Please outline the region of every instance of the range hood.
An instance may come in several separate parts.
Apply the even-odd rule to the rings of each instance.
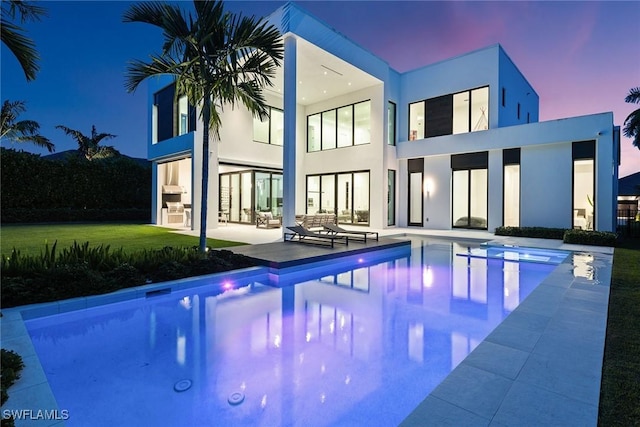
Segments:
[[[162,193],[165,194],[182,194],[183,190],[181,186],[175,185],[163,185],[162,188]]]

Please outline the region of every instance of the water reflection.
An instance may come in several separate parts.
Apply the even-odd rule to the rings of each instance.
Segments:
[[[371,425],[397,425],[541,281],[554,267],[456,256],[464,244],[425,242],[414,247],[409,255],[369,265],[364,262],[355,269],[335,268],[291,286],[271,287],[266,281],[248,281],[239,290],[218,294],[204,291],[165,296],[126,308],[120,322],[110,322],[96,334],[72,334],[76,321],[57,324],[55,328],[39,325],[40,336],[59,335],[59,340],[33,339],[48,375],[60,406],[74,411],[68,425],[84,425],[98,418],[109,424],[162,425],[204,425],[215,419],[217,425],[321,425],[352,424],[352,420],[367,419]],[[115,411],[132,396],[119,389],[119,381],[113,381],[114,373],[134,385],[136,396],[150,396],[154,398],[136,400],[136,412]],[[171,387],[177,380],[191,378],[194,387],[177,396]],[[95,393],[114,396],[108,407],[100,408],[89,397]],[[229,394],[240,390],[245,398],[241,405],[228,405]],[[86,324],[97,321],[87,316],[81,320]]]

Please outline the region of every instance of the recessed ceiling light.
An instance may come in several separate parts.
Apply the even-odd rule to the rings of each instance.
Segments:
[[[299,84],[302,84],[302,81],[300,79]]]
[[[323,93],[325,94],[328,92],[325,90],[323,90]]]
[[[353,84],[350,82],[348,82],[348,86],[351,86]]]
[[[324,75],[327,75],[327,71],[324,71]]]

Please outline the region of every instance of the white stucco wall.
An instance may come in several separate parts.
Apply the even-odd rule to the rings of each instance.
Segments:
[[[572,214],[572,153],[571,142],[539,146],[524,147],[521,152],[521,226],[534,226],[564,228],[571,228]]]
[[[539,122],[539,96],[531,85],[522,74],[504,50],[499,49],[499,80],[497,85],[491,89],[491,94],[490,103],[493,99],[492,112],[499,113],[499,127],[510,126],[527,123],[527,113],[529,113],[529,123]],[[505,106],[502,106],[502,89],[506,89],[505,96]],[[520,119],[517,116],[517,106],[519,102],[521,109]]]

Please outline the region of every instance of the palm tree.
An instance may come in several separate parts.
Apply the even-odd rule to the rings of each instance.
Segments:
[[[640,150],[640,107],[634,111],[625,119],[623,132],[625,137],[632,138],[632,144]],[[625,102],[640,104],[640,87],[630,88],[629,93],[625,98]]]
[[[79,131],[61,125],[55,127],[64,131],[68,135],[75,139],[78,144],[78,151],[88,160],[98,159],[118,156],[121,154],[114,147],[108,146],[98,146],[102,140],[114,138],[116,135],[105,133],[97,133],[95,125],[92,126],[91,137],[86,136]]]
[[[24,30],[13,22],[18,14],[22,23],[30,21],[39,21],[42,16],[46,16],[47,12],[45,8],[33,4],[33,2],[22,0],[2,0],[2,6],[0,22],[0,39],[16,58],[21,66],[27,80],[30,81],[34,80],[39,69],[37,62],[40,56],[35,48],[35,43],[24,34]]]
[[[0,139],[5,138],[10,141],[20,143],[31,142],[38,146],[46,148],[50,152],[55,151],[55,146],[49,139],[39,134],[40,125],[36,121],[26,120],[16,121],[19,115],[27,110],[23,101],[13,101],[5,100],[1,108],[0,117]]]
[[[129,63],[126,86],[130,93],[146,78],[159,75],[170,75],[175,77],[176,93],[186,95],[190,104],[201,108],[200,115],[204,124],[202,147],[202,182],[199,247],[201,252],[206,252],[206,226],[208,190],[210,130],[213,140],[220,140],[222,105],[243,104],[254,116],[266,119],[268,112],[262,89],[265,85],[272,85],[272,79],[284,55],[284,51],[280,33],[277,28],[263,20],[225,12],[222,1],[193,1],[194,14],[182,10],[179,6],[159,2],[143,3],[131,6],[123,17],[123,22],[143,22],[159,27],[163,31],[164,41],[161,54],[153,54],[149,63],[137,60]]]

